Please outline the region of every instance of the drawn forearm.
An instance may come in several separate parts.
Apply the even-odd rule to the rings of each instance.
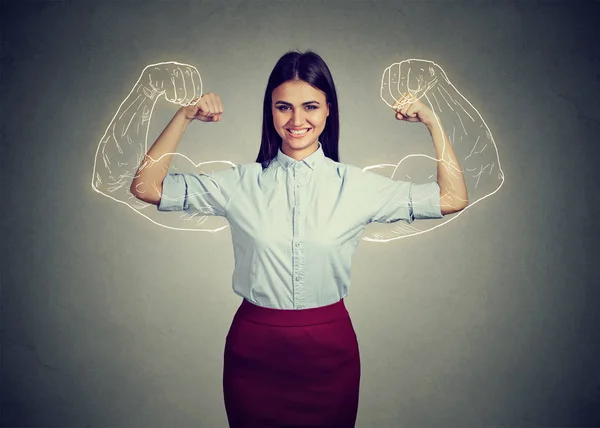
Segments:
[[[114,193],[123,187],[128,187],[136,171],[146,152],[145,144],[153,108],[157,98],[155,92],[138,84],[122,104],[110,123],[98,147],[94,168],[93,184],[96,189],[102,192]]]

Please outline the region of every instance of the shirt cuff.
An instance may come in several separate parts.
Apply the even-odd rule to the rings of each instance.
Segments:
[[[162,193],[160,201],[156,208],[160,211],[180,211],[184,209],[184,203],[187,195],[186,184],[183,176],[179,174],[167,174],[162,183]]]
[[[412,184],[410,192],[411,192],[412,217],[416,219],[443,218],[440,206],[440,188],[437,182],[429,182],[431,183],[419,184]]]

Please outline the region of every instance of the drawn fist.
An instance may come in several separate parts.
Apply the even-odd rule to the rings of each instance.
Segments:
[[[383,101],[397,112],[396,118],[412,122],[422,122],[429,125],[433,121],[434,113],[426,104],[420,101],[427,91],[435,87],[439,79],[447,80],[443,71],[438,65],[430,61],[413,59],[409,59],[399,63],[395,63],[386,68],[382,76],[380,95]]]
[[[157,96],[164,95],[167,101],[184,106],[188,105],[202,96],[202,84],[201,77],[197,69],[193,66],[176,62],[164,62],[147,66],[142,73],[142,81],[144,94],[152,99]]]

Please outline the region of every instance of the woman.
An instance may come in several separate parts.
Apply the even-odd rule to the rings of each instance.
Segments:
[[[219,122],[223,113],[222,102],[217,94],[205,94],[195,103],[181,108],[148,152],[147,158],[160,160],[142,164],[131,186],[132,193],[142,200],[156,204],[161,211],[187,210],[226,217],[230,223],[235,259],[233,290],[244,299],[235,315],[226,340],[223,383],[226,410],[230,427],[354,427],[357,414],[360,376],[360,359],[357,339],[343,299],[348,293],[352,255],[366,225],[371,222],[412,221],[417,218],[437,218],[466,207],[466,190],[462,173],[438,167],[438,182],[417,185],[394,180],[338,162],[339,121],[337,97],[333,80],[325,62],[315,53],[288,52],[279,59],[268,80],[263,107],[262,142],[256,163],[245,164],[211,174],[167,174],[170,158],[163,155],[174,152],[185,129],[191,121]],[[443,130],[435,131],[433,112],[417,101],[397,108],[396,119],[424,122],[431,131],[438,158],[459,164],[450,146],[443,149]],[[439,202],[452,197],[445,190],[453,188],[453,208]]]

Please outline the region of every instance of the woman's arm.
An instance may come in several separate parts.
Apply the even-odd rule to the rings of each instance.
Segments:
[[[462,210],[468,206],[468,194],[463,172],[449,139],[440,123],[433,123],[426,126],[432,137],[435,152],[438,160],[437,171],[437,182],[440,187],[440,208],[443,215],[454,213]]]
[[[156,205],[160,202],[162,191],[162,183],[169,170],[170,163],[180,141],[191,120],[186,118],[182,108],[180,108],[145,155],[139,167],[131,184],[130,189],[131,193],[137,198],[145,202]]]
[[[192,120],[196,119],[206,122],[218,122],[223,111],[222,104],[219,95],[209,93],[202,96],[197,103],[180,108],[145,155],[130,186],[131,193],[137,198],[145,202],[156,205],[160,203],[162,192],[162,183],[168,172],[172,158],[185,131]]]
[[[395,103],[393,107],[396,111],[396,118],[400,120],[423,123],[429,131],[432,138],[437,159],[437,182],[440,188],[440,210],[443,215],[454,213],[462,210],[468,206],[468,195],[463,172],[449,139],[443,128],[438,116],[427,106],[422,102],[409,94],[403,94],[402,98]]]
[[[130,185],[137,167],[141,162],[147,150],[147,135],[155,104],[162,96],[168,101],[183,106],[200,97],[202,92],[200,75],[194,66],[173,62],[166,62],[149,65],[145,67],[130,93],[121,104],[106,130],[97,148],[92,179],[92,188],[99,193],[118,201],[129,205],[131,198]]]

